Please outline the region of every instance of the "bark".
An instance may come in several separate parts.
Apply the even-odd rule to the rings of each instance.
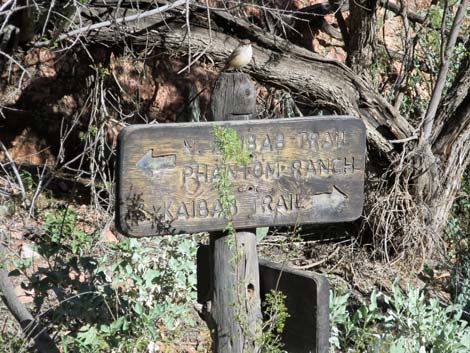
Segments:
[[[433,153],[440,158],[442,166],[440,182],[439,183],[441,187],[438,194],[432,201],[435,216],[434,220],[436,224],[435,226],[438,230],[443,228],[450,212],[456,195],[460,187],[463,174],[470,164],[470,58],[468,54],[461,64],[459,72],[445,99],[441,102],[436,116],[434,133],[432,137],[433,146]],[[466,49],[470,49],[470,40],[467,40]]]
[[[374,61],[374,51],[377,46],[376,29],[376,24],[377,20],[376,16],[377,0],[355,0],[350,2],[350,13],[349,20],[350,22],[347,64],[353,71],[365,77],[371,77],[371,68]]]
[[[452,121],[435,145],[438,151],[442,152],[440,157],[445,158],[445,162],[441,172],[440,191],[432,201],[431,205],[433,209],[434,219],[434,227],[438,233],[444,228],[453,204],[456,195],[460,188],[463,174],[470,164],[470,93],[468,93],[465,99],[459,107],[454,115]]]

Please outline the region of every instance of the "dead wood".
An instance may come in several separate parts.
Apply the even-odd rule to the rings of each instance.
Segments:
[[[6,249],[0,242],[0,292],[2,295],[2,299],[12,314],[21,326],[26,337],[33,339],[35,343],[34,345],[39,353],[60,353],[53,340],[42,326],[31,314],[17,296],[14,288],[8,276],[8,272],[4,266],[6,263]]]
[[[275,86],[290,90],[293,93],[307,97],[313,105],[332,106],[339,114],[350,114],[360,117],[367,126],[369,139],[378,149],[386,154],[392,152],[394,148],[387,139],[403,139],[414,135],[414,129],[399,113],[396,109],[374,90],[368,82],[359,77],[343,64],[322,57],[304,48],[296,46],[277,36],[267,34],[260,29],[225,12],[217,12],[212,15],[218,18],[219,27],[226,26],[259,44],[254,47],[254,62],[248,69],[251,75],[262,84]],[[187,31],[180,25],[174,25],[151,31],[143,30],[137,33],[127,34],[126,41],[143,47],[151,43],[158,49],[185,55],[188,49]],[[193,53],[203,53],[217,63],[223,63],[230,51],[239,44],[236,39],[219,31],[210,31],[204,27],[193,25],[189,42]],[[102,29],[87,38],[91,41],[114,43],[123,38],[123,32],[119,35],[108,29]]]

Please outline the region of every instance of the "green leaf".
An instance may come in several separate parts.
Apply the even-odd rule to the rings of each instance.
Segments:
[[[144,273],[144,280],[146,281],[146,285],[149,286],[151,285],[154,280],[159,278],[161,275],[161,271],[152,269],[149,270]]]
[[[256,235],[257,243],[260,243],[264,237],[266,237],[269,231],[269,227],[259,227],[261,228],[256,228]]]
[[[112,323],[111,322],[110,329],[112,333],[114,333],[118,332],[124,325],[125,321],[126,323],[126,318],[123,316],[122,316],[116,320]]]
[[[134,304],[133,308],[135,313],[139,315],[139,316],[143,314],[144,309],[141,303],[138,302]]]

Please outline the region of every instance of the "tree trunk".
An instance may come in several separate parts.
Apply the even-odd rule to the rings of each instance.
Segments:
[[[433,146],[433,151],[444,158],[449,155],[446,151],[446,144],[448,148],[449,141],[454,140],[454,138],[449,138],[450,135],[455,134],[456,131],[461,131],[465,124],[465,114],[463,114],[464,108],[468,103],[463,102],[468,98],[470,90],[470,56],[466,55],[461,64],[453,83],[446,96],[441,102],[437,112],[431,142]],[[466,43],[466,51],[470,53],[470,38]],[[460,114],[455,113],[460,110]]]
[[[439,193],[431,201],[434,217],[435,228],[439,232],[443,229],[456,195],[460,187],[462,177],[469,165],[470,160],[470,57],[467,55],[461,64],[457,75],[447,95],[440,105],[436,116],[434,132],[432,136],[432,145],[433,153],[440,158],[441,164],[441,177],[438,184],[441,186]],[[466,44],[466,49],[470,51],[470,38]]]
[[[356,73],[363,77],[367,77],[371,83],[372,74],[371,68],[374,63],[374,53],[377,47],[376,38],[376,24],[377,20],[376,16],[377,0],[355,0],[350,2],[349,27],[350,25],[349,36],[350,36],[347,50],[348,54],[347,61],[347,65]]]

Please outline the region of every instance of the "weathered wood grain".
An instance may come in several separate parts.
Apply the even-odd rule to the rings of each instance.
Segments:
[[[235,353],[258,352],[262,321],[257,250],[255,234],[250,232],[237,232],[233,234],[222,234],[211,232],[210,239],[212,250],[211,254],[212,292],[212,309],[210,313],[209,328],[213,322],[214,329],[212,334],[214,353]],[[223,120],[250,119],[256,116],[256,90],[248,75],[240,73],[222,73],[217,80],[212,96],[212,111],[218,111],[218,119]]]
[[[214,182],[218,180],[218,170],[221,157],[213,144],[213,123],[236,129],[245,148],[252,154],[252,161],[245,167],[232,166],[232,191],[236,198],[235,227],[239,229],[263,226],[343,222],[357,219],[362,213],[365,154],[365,128],[361,121],[352,117],[338,116],[326,116],[272,120],[260,120],[205,123],[170,124],[133,126],[124,129],[120,136],[117,194],[117,227],[125,234],[138,237],[143,236],[221,230],[226,226]],[[239,116],[250,116],[242,112]]]
[[[246,75],[227,73],[223,73],[215,83],[214,93],[220,92],[222,89],[224,94],[213,94],[211,104],[211,111],[215,121],[251,120],[252,119],[256,119],[256,91],[254,86],[250,79]]]
[[[257,340],[260,333],[262,320],[259,281],[258,259],[256,249],[256,237],[251,232],[239,232],[230,240],[227,236],[217,237],[213,245],[213,273],[211,307],[210,315],[214,324],[213,343],[215,353],[233,353],[256,352]]]

